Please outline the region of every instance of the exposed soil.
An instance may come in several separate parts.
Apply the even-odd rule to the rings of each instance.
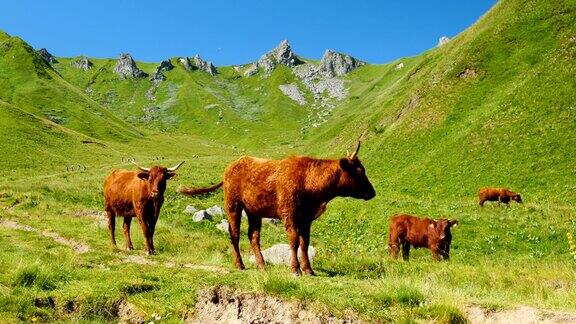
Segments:
[[[515,309],[496,311],[482,308],[478,306],[472,306],[467,309],[467,315],[469,322],[473,324],[478,323],[493,323],[497,324],[502,323],[523,323],[527,324],[532,323],[576,323],[576,314],[565,313],[545,310],[541,310],[527,306],[521,306]]]
[[[260,294],[239,292],[228,287],[223,287],[217,286],[199,292],[195,315],[190,318],[185,318],[185,322],[192,323],[360,323],[359,319],[340,319],[327,314],[320,314],[306,309],[302,303],[284,301],[276,297]]]

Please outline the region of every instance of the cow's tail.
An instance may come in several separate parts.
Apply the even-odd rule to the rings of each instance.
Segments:
[[[194,196],[203,194],[211,192],[216,190],[223,186],[223,182],[214,185],[210,187],[204,188],[195,188],[183,187],[178,190],[178,192],[187,196]]]

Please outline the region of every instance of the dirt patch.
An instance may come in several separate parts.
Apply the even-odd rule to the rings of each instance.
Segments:
[[[149,259],[144,256],[140,255],[129,255],[121,262],[126,263],[132,263],[142,265],[155,265],[158,263],[154,261]]]
[[[226,274],[231,272],[227,269],[222,267],[211,265],[193,264],[187,263],[182,265],[185,268],[202,270],[210,272],[211,272]]]
[[[180,264],[173,261],[167,261],[161,264],[145,256],[141,255],[129,255],[120,262],[123,263],[130,263],[142,265],[159,265],[163,266],[167,268],[174,268],[178,267],[197,270],[201,270],[215,273],[219,273],[224,274],[229,273],[229,270],[225,268],[213,265],[195,264],[188,263]]]
[[[306,309],[302,303],[284,301],[276,297],[266,295],[251,293],[244,293],[236,291],[228,287],[220,287],[216,286],[199,292],[196,307],[196,311],[193,318],[185,318],[185,322],[190,323],[361,323],[356,319],[340,319],[330,315],[316,313]]]
[[[20,224],[14,221],[5,219],[0,219],[0,226],[13,229],[21,230],[29,232],[35,232],[39,233],[43,236],[50,238],[58,243],[71,247],[76,253],[80,254],[85,253],[90,251],[89,246],[83,243],[70,239],[65,238],[57,233],[45,230],[46,231],[40,231],[30,226],[26,225]]]
[[[145,318],[134,305],[124,300],[123,300],[118,303],[117,314],[120,323],[129,323],[139,324],[145,322]]]
[[[565,313],[543,310],[541,310],[527,306],[521,306],[515,309],[496,311],[482,308],[478,306],[472,306],[467,309],[467,316],[471,324],[480,323],[530,323],[576,323],[576,314]]]
[[[475,69],[467,68],[465,70],[458,75],[458,77],[462,79],[475,78],[478,76],[477,72]]]

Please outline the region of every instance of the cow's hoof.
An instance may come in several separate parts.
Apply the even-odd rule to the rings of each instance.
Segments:
[[[244,264],[235,264],[235,267],[240,270],[245,270],[245,268]]]
[[[302,275],[302,271],[301,273],[300,269],[296,270],[298,271],[292,271],[292,275],[295,277],[298,277]]]
[[[304,274],[310,276],[315,276],[315,272],[314,271],[310,269],[311,270],[304,270]]]
[[[146,255],[151,256],[155,254],[155,251],[153,250],[149,251],[146,251]]]

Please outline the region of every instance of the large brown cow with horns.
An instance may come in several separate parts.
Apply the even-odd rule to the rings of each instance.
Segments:
[[[245,156],[230,164],[225,171],[223,180],[225,207],[228,216],[230,237],[233,245],[235,266],[240,269],[245,269],[239,250],[239,242],[241,215],[242,209],[247,213],[249,225],[248,235],[256,260],[257,268],[265,268],[260,246],[260,232],[263,218],[274,218],[282,220],[288,237],[291,253],[291,270],[294,275],[299,275],[303,272],[310,275],[314,274],[309,261],[308,250],[310,239],[310,230],[312,221],[321,215],[329,201],[336,197],[352,197],[367,200],[372,199],[376,193],[366,175],[365,170],[357,155],[360,147],[359,142],[356,151],[344,158],[333,160],[297,156],[279,160],[270,160]],[[204,189],[183,188],[180,192],[187,195],[194,195],[219,188],[221,183]],[[299,247],[301,254],[301,265],[298,260],[297,255]]]
[[[116,247],[115,232],[115,217],[124,217],[123,229],[126,247],[130,251],[133,247],[130,236],[130,226],[133,217],[137,217],[144,235],[146,242],[146,251],[148,255],[154,254],[154,250],[153,237],[160,210],[164,201],[164,194],[166,187],[166,181],[176,176],[176,171],[184,162],[184,161],[171,168],[156,166],[149,168],[138,166],[139,171],[115,170],[105,178],[103,190],[105,203],[105,208],[108,218],[108,227],[110,232],[111,242]]]

